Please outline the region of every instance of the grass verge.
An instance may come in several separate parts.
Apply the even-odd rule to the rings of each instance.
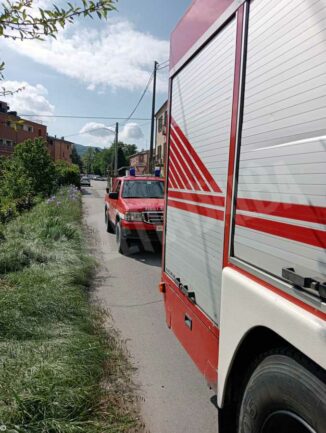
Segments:
[[[138,431],[139,424],[134,406],[134,399],[129,376],[130,368],[116,334],[104,332],[105,314],[90,301],[88,288],[96,266],[86,252],[81,227],[81,199],[79,193],[71,187],[60,191],[58,195],[4,226],[0,227],[0,431],[27,433],[115,433]]]

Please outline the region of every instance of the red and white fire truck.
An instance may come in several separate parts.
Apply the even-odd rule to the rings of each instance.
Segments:
[[[326,0],[194,0],[172,34],[170,55],[169,120],[163,260],[161,291],[164,295],[167,323],[210,384],[217,389],[220,432],[255,433],[326,433],[326,391],[325,378],[326,356],[326,108]]]
[[[105,224],[109,233],[115,233],[118,251],[123,254],[127,253],[131,244],[136,242],[142,246],[149,245],[162,242],[163,218],[164,200],[163,196],[164,192],[164,182],[157,171],[157,176],[135,176],[135,169],[130,169],[130,175],[113,179],[111,192],[108,187],[104,198],[105,204]]]

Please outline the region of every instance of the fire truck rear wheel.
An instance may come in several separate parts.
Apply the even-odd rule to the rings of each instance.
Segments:
[[[118,247],[118,249],[119,253],[124,254],[126,254],[128,251],[128,245],[127,241],[122,235],[120,222],[117,222],[116,225],[116,240]]]
[[[262,360],[254,370],[246,386],[240,408],[238,427],[238,433],[326,433],[326,392],[325,371],[322,371],[309,360],[296,352],[289,349],[284,349],[268,355]]]

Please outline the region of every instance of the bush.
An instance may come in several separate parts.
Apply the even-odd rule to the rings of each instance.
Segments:
[[[34,140],[28,140],[16,146],[12,158],[8,159],[0,158],[0,223],[6,223],[24,210],[30,209],[37,201],[37,197],[45,197],[55,192],[58,187],[66,185],[71,185],[80,186],[80,176],[79,167],[73,164],[71,165],[64,161],[60,161],[54,164],[47,150],[46,145],[43,140],[38,138]]]
[[[56,181],[57,185],[60,186],[71,185],[75,185],[76,187],[80,187],[80,171],[78,165],[73,164],[69,164],[65,161],[59,161],[55,163]]]

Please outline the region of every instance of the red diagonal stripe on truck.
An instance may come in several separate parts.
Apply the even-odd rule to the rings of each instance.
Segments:
[[[173,177],[174,177],[180,189],[185,189],[185,187],[179,175],[178,171],[175,166],[172,159],[170,157],[169,166],[169,173],[172,173]]]
[[[177,189],[178,187],[173,175],[172,171],[170,169],[169,176],[169,188]]]
[[[196,152],[180,128],[174,120],[172,117],[171,122],[180,138],[183,144],[191,156],[202,173],[204,177],[208,182],[214,192],[222,192],[210,173],[204,164],[201,160]]]
[[[253,212],[292,219],[322,224],[326,224],[326,208],[317,206],[288,203],[276,202],[272,201],[238,198],[237,201],[237,209],[245,211]]]
[[[175,191],[169,191],[168,194],[168,198],[174,198],[191,201],[198,203],[211,205],[220,206],[224,207],[225,201],[224,197],[212,195],[183,192]]]
[[[193,188],[192,187],[187,177],[182,169],[182,168],[178,159],[176,156],[172,147],[170,147],[170,151],[169,153],[170,159],[173,163],[181,179],[185,189],[191,190]]]
[[[176,134],[172,128],[171,129],[171,136],[175,142],[179,147],[180,151],[181,151],[184,158],[193,172],[195,177],[196,177],[199,184],[202,190],[209,192],[210,190],[209,186],[200,172],[197,168],[193,161],[190,157],[188,153],[185,149],[183,145]]]
[[[180,150],[176,144],[173,138],[172,138],[170,142],[170,147],[178,160],[178,161],[184,172],[185,176],[187,176],[189,182],[191,183],[192,187],[191,189],[196,191],[200,191],[201,190],[194,176],[192,171],[189,168],[183,157],[185,153],[182,154]]]
[[[245,215],[236,215],[236,225],[284,238],[306,244],[321,248],[326,248],[326,232],[324,231],[314,229],[285,223],[268,220],[261,218],[257,218]]]
[[[204,216],[218,220],[223,220],[224,218],[224,213],[223,211],[205,207],[194,204],[184,203],[186,202],[179,202],[174,200],[168,199],[168,206],[172,207],[189,212]]]

